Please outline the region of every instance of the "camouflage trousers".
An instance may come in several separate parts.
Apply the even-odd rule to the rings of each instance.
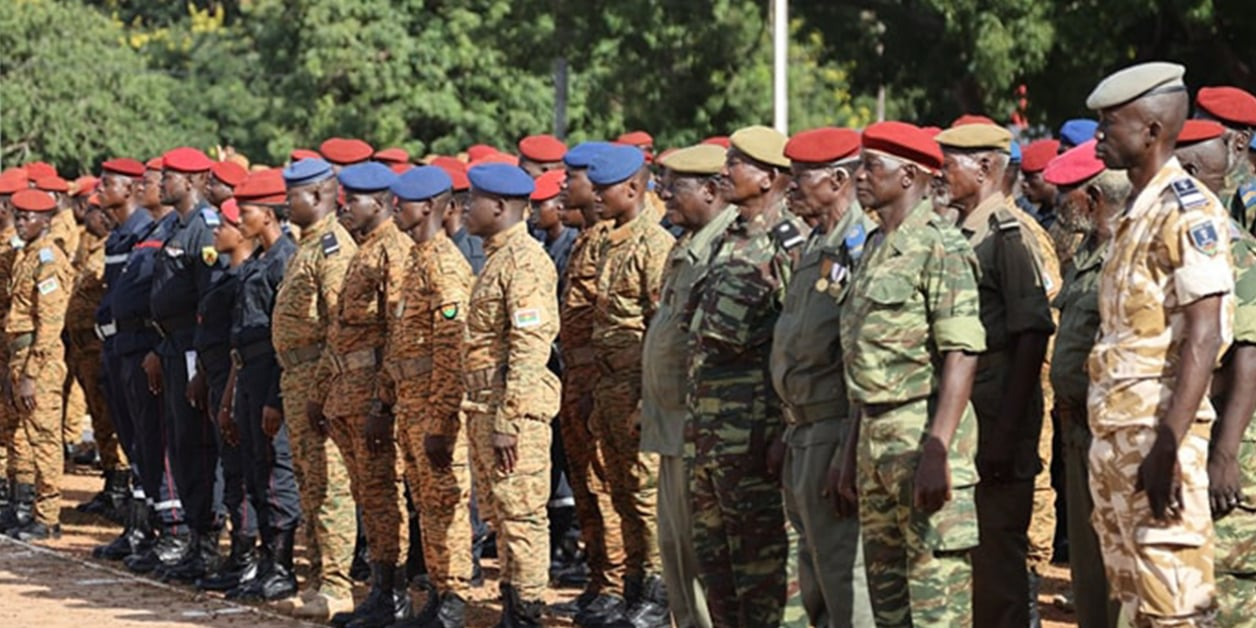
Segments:
[[[114,426],[102,375],[102,343],[95,335],[94,329],[69,333],[69,369],[82,391],[91,420],[93,435],[103,470],[108,471],[129,469],[129,465],[118,439]],[[67,397],[67,417],[70,413],[70,397]]]
[[[1138,469],[1157,438],[1153,428],[1138,426],[1105,429],[1094,433],[1089,453],[1090,486],[1094,504],[1093,523],[1103,554],[1112,596],[1122,604],[1122,615],[1133,619],[1135,626],[1209,626],[1216,607],[1214,579],[1214,542],[1208,490],[1207,464],[1209,424],[1197,422],[1179,446],[1178,457],[1182,486],[1181,517],[1169,522],[1154,519],[1145,492],[1136,489]]]
[[[72,372],[67,367],[67,373],[60,393],[63,400],[61,422],[61,440],[64,445],[76,445],[83,441],[84,418],[88,411],[84,391]],[[67,350],[65,362],[68,366],[73,364],[73,358]]]
[[[598,377],[598,369],[592,365],[577,366],[567,365],[564,374],[561,393],[560,430],[567,462],[567,478],[572,490],[577,521],[589,568],[589,582],[586,590],[597,592],[620,593],[624,574],[625,552],[619,517],[612,501],[606,462],[590,429],[589,417],[581,416],[582,398],[591,394]]]
[[[1057,524],[1056,509],[1056,493],[1052,485],[1051,471],[1053,456],[1054,426],[1050,411],[1054,406],[1054,393],[1049,381],[1050,361],[1043,365],[1042,378],[1042,387],[1044,415],[1038,446],[1038,454],[1042,464],[1042,469],[1034,478],[1032,513],[1028,530],[1027,562],[1030,569],[1037,573],[1041,574],[1050,563],[1053,555]]]
[[[349,477],[350,490],[357,505],[361,510],[362,524],[368,543],[368,552],[372,562],[394,565],[405,559],[409,546],[408,511],[405,504],[403,459],[396,435],[388,454],[379,455],[368,452],[365,433],[366,415],[344,417],[328,417],[328,429],[330,437],[342,453]]]
[[[3,399],[0,399],[0,461],[6,477],[11,480],[16,477],[19,467],[23,465],[29,470],[31,456],[30,447],[25,430],[21,429],[20,414],[15,406],[16,402],[11,393],[6,391]]]
[[[424,450],[425,433],[417,419],[422,410],[400,410],[397,418],[399,437],[403,446],[407,479],[422,528],[422,549],[429,579],[438,594],[451,591],[466,599],[472,569],[471,550],[472,540],[469,505],[471,484],[466,429],[460,429],[453,444],[452,464],[448,470],[438,470],[430,464]]]
[[[859,521],[863,538],[865,569],[876,625],[881,628],[916,626],[929,627],[972,626],[972,570],[970,552],[979,542],[974,486],[952,486],[952,498],[936,513],[924,514],[914,507],[914,481],[922,445],[927,435],[929,413],[927,400],[920,400],[889,409],[875,418],[865,418],[861,424],[857,449],[857,483],[859,495]]]
[[[547,587],[550,554],[548,521],[546,507],[550,491],[550,449],[553,431],[548,421],[518,419],[517,447],[518,459],[514,471],[508,474],[497,466],[492,442],[494,417],[491,413],[468,412],[467,421],[471,462],[482,511],[496,531],[502,584],[512,584],[523,601],[540,601]]]
[[[595,387],[593,412],[590,421],[590,427],[604,462],[611,491],[611,501],[620,521],[625,558],[625,577],[639,577],[660,573],[661,568],[658,548],[656,503],[658,455],[640,451],[641,373],[633,370],[625,373],[603,374]]]
[[[18,430],[23,432],[29,449],[25,451],[12,451],[16,483],[34,485],[36,498],[34,510],[35,520],[46,525],[59,524],[61,491],[60,485],[64,468],[64,450],[61,438],[63,389],[66,375],[66,365],[60,359],[42,364],[40,376],[35,382],[35,407],[32,411],[18,410]],[[14,397],[13,402],[21,406],[16,396],[22,372],[30,349],[15,351],[11,358],[9,372]]]
[[[825,493],[827,474],[841,448],[849,427],[849,420],[833,420],[792,426],[786,433],[787,450],[782,475],[784,502],[787,517],[798,537],[794,552],[798,565],[798,584],[807,619],[815,626],[868,626],[874,622],[869,598],[858,518],[839,518],[831,500]]]
[[[684,457],[661,455],[658,474],[658,539],[664,580],[668,593],[670,611],[676,628],[713,628],[705,596],[700,584],[698,559],[693,538],[693,522],[687,465]]]
[[[1067,410],[1060,410],[1064,442],[1067,512],[1067,527],[1069,540],[1071,581],[1076,616],[1080,628],[1116,628],[1119,608],[1110,598],[1101,549],[1091,521],[1094,505],[1089,486],[1088,456],[1092,438],[1084,415],[1076,416]]]
[[[1249,483],[1252,479],[1250,475],[1244,475],[1244,500],[1238,507],[1227,515],[1214,521],[1216,545],[1215,571],[1217,594],[1219,605],[1218,624],[1222,626],[1247,626],[1256,625],[1256,493],[1256,487]],[[1238,459],[1245,469],[1256,460],[1256,442],[1246,441],[1240,444]]]

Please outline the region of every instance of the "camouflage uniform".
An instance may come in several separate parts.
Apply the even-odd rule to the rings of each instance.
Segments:
[[[469,264],[449,237],[441,230],[429,241],[414,246],[407,262],[400,303],[392,318],[381,384],[387,391],[380,396],[397,400],[394,406],[411,494],[423,526],[422,547],[430,581],[437,593],[454,592],[465,599],[471,574],[470,473],[467,456],[467,440],[460,413],[463,390],[463,358],[468,298],[474,277]],[[424,451],[424,440],[427,435],[445,435],[453,448],[451,468],[444,470],[433,468]]]
[[[686,397],[688,326],[691,313],[686,306],[693,288],[707,272],[713,242],[737,216],[736,207],[723,208],[704,228],[678,239],[669,255],[657,311],[647,330],[643,343],[641,451],[659,454],[658,489],[658,541],[671,615],[679,628],[712,628],[704,593],[698,581],[699,564],[693,541],[692,509],[686,460],[684,456],[684,430],[689,418]]]
[[[394,312],[399,302],[402,275],[412,242],[400,231],[392,220],[386,220],[362,240],[346,271],[337,310],[327,333],[327,344],[309,395],[323,403],[330,436],[340,450],[349,473],[350,487],[355,501],[362,511],[362,519],[372,562],[393,566],[408,553],[408,512],[405,506],[403,485],[404,473],[403,460],[396,438],[388,455],[376,455],[368,453],[365,434],[366,414],[377,394],[389,313]]]
[[[612,503],[605,462],[589,428],[589,417],[582,415],[582,401],[592,394],[600,373],[591,344],[595,303],[597,298],[597,273],[603,254],[604,243],[612,222],[604,221],[582,231],[573,245],[565,273],[560,301],[561,322],[559,341],[563,366],[563,378],[560,428],[568,467],[567,472],[575,503],[576,516],[585,550],[589,572],[588,592],[617,593],[621,590],[625,555],[619,517]]]
[[[784,427],[781,404],[771,387],[769,361],[771,336],[800,247],[805,240],[805,225],[780,205],[747,220],[739,214],[714,244],[707,277],[691,292],[690,422],[686,427],[686,456],[692,458],[691,479],[695,545],[712,621],[717,626],[774,626],[780,624],[786,596],[786,564],[789,548],[779,485],[767,475],[765,453],[769,443],[781,438]]]
[[[1009,478],[986,477],[976,490],[982,544],[973,552],[974,622],[980,626],[1019,626],[1028,624],[1029,580],[1027,574],[1028,531],[1033,511],[1035,477],[1043,470],[1039,447],[1044,415],[1041,385],[1032,387],[1024,419],[1016,422],[1019,428],[1011,443],[995,441],[1007,381],[1011,340],[1020,333],[1053,333],[1054,325],[1045,291],[1046,283],[1032,237],[1027,241],[1023,235],[1032,219],[1022,219],[1007,208],[1006,198],[997,193],[979,204],[962,222],[961,230],[976,254],[980,268],[979,285],[981,319],[987,334],[987,349],[979,358],[971,399],[978,420],[980,448],[1012,448],[1012,470]],[[1054,281],[1058,287],[1058,272]]]
[[[23,248],[14,264],[11,281],[11,304],[5,326],[10,354],[9,373],[14,402],[18,407],[19,429],[24,431],[29,448],[30,458],[17,460],[16,483],[35,486],[34,520],[49,526],[58,524],[60,513],[60,484],[64,461],[61,438],[62,390],[65,379],[64,347],[61,337],[74,274],[69,259],[46,233]],[[20,383],[25,377],[35,381],[36,408],[32,411],[23,409],[17,394]]]
[[[985,336],[979,316],[978,263],[966,240],[924,201],[911,211],[898,229],[888,235],[874,228],[858,271],[842,302],[842,346],[849,397],[858,409],[860,425],[856,464],[860,519],[869,592],[877,626],[972,626],[970,553],[979,540],[975,502],[977,427],[974,411],[967,407],[951,441],[948,458],[952,497],[939,511],[927,516],[914,508],[913,484],[923,442],[933,418],[943,353],[953,352],[979,353],[985,349]]]
[[[787,452],[782,477],[786,513],[798,536],[799,588],[810,625],[870,625],[872,618],[857,518],[840,518],[823,492],[829,468],[840,468],[843,441],[849,432],[850,411],[842,371],[840,330],[838,301],[861,257],[867,232],[876,226],[855,203],[829,233],[812,231],[787,290],[783,309],[775,327],[771,359],[773,387],[785,405]]]
[[[62,251],[67,258],[72,260],[78,250],[81,232],[72,211],[68,209],[61,209],[56,212],[52,218],[47,235]]]
[[[546,366],[559,324],[554,266],[540,245],[527,233],[526,224],[521,222],[485,240],[486,264],[473,287],[469,303],[465,368],[466,398],[462,404],[467,416],[472,467],[482,504],[497,532],[502,584],[512,586],[525,603],[540,601],[548,582],[549,534],[545,509],[549,493],[550,471],[551,420],[558,412],[561,392],[559,380]],[[494,432],[517,437],[518,460],[514,472],[507,474],[497,467],[492,441]]]
[[[1051,305],[1058,311],[1059,326],[1051,362],[1051,378],[1055,396],[1055,411],[1060,421],[1065,462],[1067,522],[1070,555],[1077,558],[1070,561],[1075,611],[1081,628],[1112,628],[1117,620],[1117,608],[1111,603],[1098,540],[1090,521],[1094,506],[1089,490],[1088,453],[1092,439],[1086,415],[1086,401],[1089,378],[1086,372],[1086,362],[1099,326],[1098,284],[1101,265],[1108,253],[1109,245],[1092,234],[1073,258],[1075,263],[1066,273],[1062,289]]]
[[[1093,518],[1113,596],[1122,603],[1122,613],[1139,625],[1201,625],[1215,608],[1213,538],[1206,467],[1210,423],[1216,415],[1208,399],[1202,400],[1194,425],[1179,446],[1178,457],[1183,497],[1177,521],[1158,521],[1152,515],[1144,493],[1135,489],[1139,465],[1152,447],[1165,400],[1174,388],[1183,339],[1184,307],[1208,295],[1224,295],[1221,331],[1223,352],[1232,337],[1233,283],[1225,210],[1214,196],[1186,173],[1175,158],[1168,161],[1130,204],[1116,225],[1111,254],[1103,265],[1099,282],[1100,331],[1089,361],[1088,416],[1094,438],[1089,455],[1091,490],[1095,505]]]
[[[4,399],[0,399],[0,469],[9,481],[13,481],[17,468],[18,459],[29,460],[29,445],[26,441],[25,432],[19,429],[19,420],[16,408],[5,385]],[[15,262],[24,245],[12,225],[0,232],[0,320],[7,316],[11,305],[11,278]],[[8,365],[10,352],[7,341],[0,344],[0,363]]]
[[[344,277],[350,260],[356,253],[357,246],[333,213],[303,231],[297,253],[291,259],[276,297],[272,317],[272,337],[277,359],[283,368],[280,382],[285,418],[292,446],[303,512],[308,526],[306,544],[311,566],[311,584],[329,596],[342,599],[351,598],[352,584],[349,573],[353,553],[355,518],[346,467],[338,446],[317,432],[309,422],[306,411],[320,358],[325,348],[327,329],[338,308]]]
[[[91,418],[93,434],[103,470],[107,472],[128,469],[129,465],[121,448],[112,422],[102,374],[102,341],[97,337],[95,329],[95,311],[104,297],[105,239],[96,237],[88,233],[81,240],[79,250],[73,265],[77,272],[66,314],[66,335],[68,342],[68,366],[72,376],[81,386]]]

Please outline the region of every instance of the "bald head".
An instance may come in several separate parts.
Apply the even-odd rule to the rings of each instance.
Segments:
[[[1175,149],[1175,155],[1187,172],[1201,181],[1214,193],[1219,194],[1225,186],[1226,175],[1231,171],[1230,157],[1231,152],[1224,136],[1181,146]]]

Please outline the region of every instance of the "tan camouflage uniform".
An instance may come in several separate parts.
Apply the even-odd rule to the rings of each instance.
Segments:
[[[9,480],[13,479],[17,471],[18,460],[29,460],[29,448],[24,431],[19,429],[19,421],[17,411],[12,401],[6,376],[5,382],[4,399],[0,400],[0,468]],[[24,244],[16,234],[15,228],[11,225],[0,233],[0,319],[7,317],[11,303],[11,278],[15,262]],[[10,353],[7,340],[0,344],[0,362],[8,366]]]
[[[116,435],[109,409],[101,373],[103,344],[95,332],[95,312],[105,294],[104,278],[105,260],[105,240],[86,232],[80,241],[80,246],[73,265],[77,273],[66,314],[67,363],[72,377],[81,388],[91,420],[93,435],[103,471],[126,470],[129,466]],[[67,418],[71,417],[73,405],[67,397]]]

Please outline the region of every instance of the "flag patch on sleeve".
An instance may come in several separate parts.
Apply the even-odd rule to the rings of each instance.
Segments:
[[[542,316],[539,309],[531,308],[516,310],[513,317],[514,327],[522,329],[538,326],[541,324]]]

